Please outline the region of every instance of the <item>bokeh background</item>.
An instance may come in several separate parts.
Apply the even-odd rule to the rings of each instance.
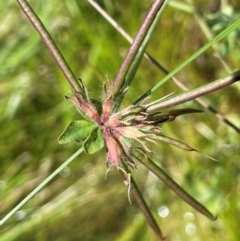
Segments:
[[[16,1],[0,1],[0,124],[0,218],[2,218],[36,187],[40,183],[81,146],[74,143],[59,146],[57,139],[68,123],[75,119],[81,118],[74,107],[64,99],[64,95],[70,95],[70,87],[42,41],[22,12]],[[232,241],[240,241],[240,141],[239,134],[197,103],[193,101],[179,106],[203,109],[205,113],[182,116],[164,126],[164,134],[180,140],[199,150],[202,154],[186,152],[164,144],[152,145],[152,158],[176,181],[213,213],[218,215],[218,219],[212,222],[185,203],[140,164],[132,173],[154,216],[168,240],[183,241],[227,240]],[[128,201],[127,190],[117,170],[110,172],[105,180],[105,154],[103,150],[91,156],[83,153],[77,158],[5,223],[0,228],[1,240],[81,240],[85,241],[106,240],[125,241],[132,240],[156,240],[155,235],[134,202],[131,206]],[[87,1],[66,0],[62,1],[52,0],[50,1],[28,1],[45,25],[77,77],[81,77],[85,82],[92,97],[101,100],[102,84],[108,75],[113,80],[130,45]],[[165,11],[150,41],[147,51],[169,70],[173,69],[207,42],[206,29],[214,36],[240,17],[240,5],[238,0],[226,1],[210,0],[212,1],[193,1],[196,12],[189,12],[187,7],[192,1],[172,1]],[[216,56],[216,50],[222,55],[232,73],[240,68],[240,33],[239,28],[215,46],[217,50],[210,49],[177,74],[178,78],[191,89],[228,75],[228,70],[224,67]],[[132,37],[136,34],[152,1],[103,0],[98,2]],[[240,92],[239,82],[216,92],[202,98],[236,125],[240,126]],[[157,68],[144,59],[122,106],[129,105],[164,76]],[[172,81],[168,81],[150,97],[152,101],[173,92],[177,94],[183,92]],[[214,157],[217,162],[208,159],[206,155]],[[203,26],[199,21],[200,15]]]

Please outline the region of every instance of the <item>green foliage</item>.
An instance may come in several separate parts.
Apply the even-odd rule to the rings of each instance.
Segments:
[[[92,154],[98,151],[103,148],[104,144],[104,142],[101,131],[100,127],[99,127],[93,122],[82,120],[77,120],[79,121],[74,121],[69,124],[59,138],[59,143],[62,144],[75,141],[78,142],[83,142],[83,146],[86,153]]]
[[[93,122],[82,120],[77,120],[79,121],[74,121],[69,124],[59,138],[59,143],[62,144],[74,141],[78,142],[82,142],[87,140],[91,134],[91,133],[95,128],[96,130],[97,125]]]
[[[86,152],[87,153],[92,154],[100,150],[104,147],[104,141],[102,136],[102,132],[100,127],[96,127],[96,128],[92,130],[89,136],[85,141],[84,144],[84,149]]]
[[[239,19],[240,15],[240,13],[233,8],[233,6],[232,6],[227,3],[225,3],[222,7],[220,11],[216,12],[217,13],[206,14],[206,22],[211,30],[215,33],[217,34],[227,28],[230,24]],[[236,53],[234,54],[239,54],[240,33],[240,29],[238,27],[238,29],[227,36],[222,42],[219,47],[219,51],[223,56],[227,56],[230,52],[234,51]],[[238,47],[237,49],[236,47],[236,43]]]

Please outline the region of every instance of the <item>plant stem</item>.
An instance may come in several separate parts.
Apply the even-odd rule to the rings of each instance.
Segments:
[[[64,168],[80,154],[83,152],[83,148],[81,148],[70,157],[60,166],[50,175],[43,181],[25,198],[13,209],[1,220],[0,221],[0,225],[1,225],[7,221],[5,220],[7,220],[17,211],[28,201],[40,190],[50,181]]]
[[[27,17],[39,34],[49,50],[55,60],[65,76],[67,80],[75,92],[79,92],[80,90],[82,93],[82,89],[72,71],[68,65],[60,51],[56,45],[48,32],[43,24],[29,4],[24,0],[17,0],[18,3]]]
[[[132,62],[133,62],[134,58],[139,50],[140,47],[147,33],[157,14],[159,10],[162,6],[164,2],[164,0],[156,0],[152,5],[146,17],[137,34],[122,64],[114,81],[114,90],[115,88],[114,99],[118,96],[125,81],[125,77],[129,69]]]
[[[149,112],[154,112],[158,110],[164,109],[181,104],[207,94],[218,90],[235,82],[240,80],[240,69],[229,76],[226,77],[212,82],[206,85],[200,87],[193,90],[170,99],[154,105],[149,106],[146,111]]]

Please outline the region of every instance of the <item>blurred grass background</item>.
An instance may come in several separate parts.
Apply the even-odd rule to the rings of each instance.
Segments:
[[[69,122],[80,117],[74,107],[64,99],[64,95],[69,95],[70,87],[45,46],[15,1],[0,2],[0,109],[1,123],[0,146],[0,217],[2,218],[45,178],[79,148],[79,144],[58,145],[57,138]],[[168,240],[204,240],[239,240],[240,206],[240,136],[205,109],[205,113],[183,116],[164,126],[164,134],[187,143],[205,154],[216,158],[219,162],[214,162],[200,154],[186,152],[164,144],[152,147],[154,160],[182,186],[192,195],[214,213],[218,213],[218,221],[212,222],[198,213],[181,200],[141,165],[132,173],[164,234],[168,235]],[[105,155],[102,151],[92,156],[83,154],[76,159],[12,217],[0,227],[1,240],[114,240],[118,241],[137,240],[156,240],[155,235],[136,206],[129,205],[126,188],[121,177],[117,171],[110,172],[105,181]],[[107,75],[113,80],[130,45],[85,1],[28,1],[45,25],[76,75],[85,81],[92,96],[101,99],[102,84]],[[172,6],[167,7],[147,49],[149,53],[167,68],[171,70],[207,42],[207,40],[193,14]],[[229,74],[215,56],[214,50],[210,49],[176,76],[190,88],[194,88]],[[117,1],[106,0],[97,2],[133,37],[140,25],[152,1]],[[205,20],[214,35],[240,16],[240,5],[238,1],[222,1],[222,10],[219,0],[194,1],[194,5]],[[238,83],[203,98],[239,127],[240,102],[239,83]],[[144,59],[123,105],[124,107],[131,103],[163,77],[162,73]],[[238,70],[240,61],[240,32],[236,31],[216,46],[233,71]],[[173,82],[169,81],[151,96],[153,101],[170,93],[182,93]],[[180,106],[204,109],[193,101]]]

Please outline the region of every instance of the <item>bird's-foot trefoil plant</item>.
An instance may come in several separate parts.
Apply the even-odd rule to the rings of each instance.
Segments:
[[[81,81],[84,91],[84,96],[79,92],[74,92],[74,98],[65,97],[66,99],[76,106],[83,119],[71,122],[59,138],[59,144],[67,143],[72,141],[81,142],[86,153],[92,154],[106,146],[106,165],[109,171],[115,167],[119,170],[122,164],[123,163],[133,168],[137,167],[136,162],[137,158],[134,153],[136,151],[146,155],[150,150],[148,147],[147,142],[154,143],[159,140],[163,141],[189,151],[193,151],[194,149],[187,145],[181,142],[168,137],[162,134],[162,124],[173,120],[178,116],[184,114],[202,112],[201,110],[191,109],[189,108],[172,110],[167,114],[162,114],[157,110],[150,113],[147,112],[147,106],[152,104],[144,105],[145,104],[132,105],[116,113],[112,113],[113,105],[113,85],[109,81],[109,86],[103,85],[103,102],[100,104],[98,100],[90,99],[87,89],[83,82]]]
[[[151,102],[148,97],[153,92],[189,63],[215,43],[240,26],[239,20],[232,24],[171,72],[148,91],[141,96],[129,106],[125,107],[121,107],[122,101],[128,90],[142,58],[145,54],[146,46],[156,23],[168,1],[157,0],[153,3],[142,24],[116,76],[115,80],[111,80],[109,76],[102,85],[101,98],[92,98],[84,81],[76,78],[49,34],[41,22],[26,1],[22,0],[17,1],[33,25],[52,54],[55,60],[63,72],[72,89],[71,96],[65,97],[69,102],[76,106],[79,113],[79,119],[71,122],[66,128],[60,136],[58,142],[62,144],[74,141],[80,143],[81,148],[42,183],[25,199],[2,220],[0,224],[2,224],[60,171],[74,159],[78,155],[83,151],[88,154],[92,154],[104,148],[106,151],[106,174],[111,170],[115,169],[119,171],[128,187],[129,192],[133,195],[135,201],[145,216],[149,224],[153,229],[159,239],[163,239],[164,237],[156,221],[150,211],[132,176],[131,169],[136,169],[139,163],[143,164],[177,194],[181,198],[186,202],[211,220],[216,220],[215,216],[193,197],[182,188],[155,163],[151,159],[148,154],[152,152],[161,141],[188,151],[197,151],[196,149],[176,139],[169,137],[163,131],[164,125],[172,121],[177,117],[185,114],[200,113],[204,111],[193,108],[188,108],[174,107],[180,104],[211,92],[215,91],[233,83],[240,79],[240,71],[233,73],[226,77],[189,92],[173,97],[169,95],[157,100]],[[166,111],[164,109],[173,107]],[[88,0],[93,4],[95,2]]]

